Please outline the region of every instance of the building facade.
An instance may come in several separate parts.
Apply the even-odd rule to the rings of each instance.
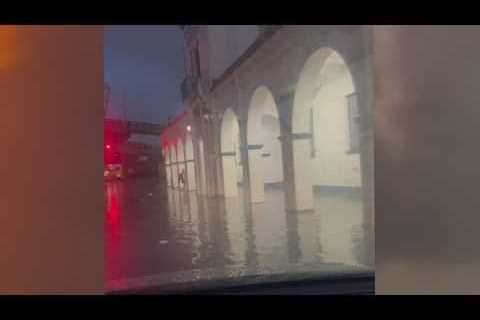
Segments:
[[[185,45],[185,79],[182,84],[182,92],[186,111],[167,126],[161,137],[167,180],[169,187],[193,191],[209,197],[244,197],[247,203],[260,203],[264,201],[266,188],[278,186],[284,190],[286,209],[294,212],[311,210],[315,206],[314,194],[329,189],[340,190],[347,189],[361,192],[364,211],[373,219],[373,148],[372,107],[373,95],[371,62],[372,56],[372,31],[370,26],[183,26]],[[184,173],[186,184],[179,184],[178,174]]]

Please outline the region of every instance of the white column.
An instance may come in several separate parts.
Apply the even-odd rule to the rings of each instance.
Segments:
[[[293,149],[293,162],[295,186],[294,190],[295,202],[295,210],[310,210],[314,208],[313,194],[312,173],[311,167],[312,167],[310,156],[310,134],[293,134],[293,139],[292,143]]]
[[[224,186],[223,181],[222,162],[222,157],[220,153],[218,153],[218,155],[216,158],[215,163],[216,175],[217,183],[216,181],[217,189],[217,195],[222,196],[224,196]]]
[[[170,164],[165,164],[166,175],[167,185],[168,186],[170,187],[171,185],[171,173]]]
[[[205,175],[205,162],[204,145],[202,140],[200,140],[199,143],[199,151],[200,155],[199,159],[200,171],[200,183],[201,181],[200,191],[203,195],[207,194],[206,180]]]
[[[194,179],[195,183],[196,191],[197,194],[201,194],[201,168],[200,157],[199,142],[193,135],[192,137],[193,155]],[[197,125],[192,129],[196,131]]]
[[[166,172],[167,186],[169,187],[173,187],[172,182],[172,165],[171,154],[170,150],[166,153],[165,160],[165,168]]]
[[[259,203],[264,202],[265,198],[264,185],[264,175],[263,168],[262,145],[248,145],[249,176],[250,184],[250,199],[252,203]]]
[[[170,178],[170,187],[173,188],[174,188],[173,180],[174,178],[174,166],[175,165],[171,164],[169,166],[170,174],[169,172]]]
[[[186,164],[187,168],[187,177],[188,187],[188,191],[191,191],[196,190],[195,171],[194,161],[193,159],[189,159]]]

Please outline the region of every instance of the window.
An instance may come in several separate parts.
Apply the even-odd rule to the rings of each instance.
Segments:
[[[359,119],[360,117],[358,107],[356,93],[351,94],[346,96],[347,100],[348,113],[349,123],[350,145],[349,153],[359,153]]]

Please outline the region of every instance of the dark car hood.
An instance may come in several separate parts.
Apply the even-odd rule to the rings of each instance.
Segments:
[[[156,275],[134,279],[125,279],[111,282],[107,286],[107,291],[111,294],[238,294],[269,294],[282,293],[291,294],[293,288],[296,293],[304,292],[308,294],[345,294],[368,293],[374,290],[374,272],[371,268],[360,266],[352,266],[343,264],[326,263],[311,265],[292,265],[282,270],[258,269],[253,273],[235,268],[199,270],[194,270],[170,274]]]

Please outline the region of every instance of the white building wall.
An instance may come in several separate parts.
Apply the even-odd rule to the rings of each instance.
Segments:
[[[276,127],[270,127],[262,126],[262,130],[257,133],[261,136],[261,141],[263,145],[262,153],[270,155],[263,158],[264,182],[267,183],[277,183],[283,181],[283,171],[282,162],[281,145],[278,139],[280,135],[279,127],[277,122]],[[278,122],[277,118],[274,119]]]
[[[206,194],[206,180],[206,178],[207,180],[205,168],[206,170],[205,161],[205,155],[204,144],[202,140],[199,140],[199,156],[200,176],[200,180],[201,186],[200,191],[204,194]]]
[[[240,123],[247,124],[248,104],[255,89],[263,85],[270,90],[276,102],[282,103],[279,113],[283,120],[282,127],[292,128],[291,120],[293,107],[289,97],[296,93],[299,77],[307,60],[315,51],[324,48],[336,51],[347,61],[349,66],[364,54],[360,27],[337,27],[294,26],[283,28],[259,47],[257,51],[225,78],[214,90],[214,109],[220,113],[227,107],[232,107],[236,110]],[[359,154],[346,154],[349,150],[349,130],[345,95],[354,92],[353,88],[347,92],[341,92],[344,111],[342,118],[344,127],[333,133],[328,131],[329,122],[323,126],[327,131],[315,130],[317,151],[328,148],[321,139],[328,136],[332,141],[332,135],[339,139],[344,138],[341,150],[333,154],[329,151],[331,157],[322,157],[320,151],[312,162],[310,155],[310,139],[308,139],[308,120],[302,129],[293,131],[299,136],[294,136],[292,142],[284,142],[287,173],[296,163],[295,180],[290,172],[285,178],[288,185],[301,180],[305,185],[291,186],[290,191],[301,194],[297,200],[287,199],[289,208],[308,209],[313,205],[313,196],[307,193],[312,190],[312,185],[347,186],[361,186]],[[259,36],[259,26],[195,26],[199,31],[186,39],[199,39],[203,75],[211,80],[218,79]],[[262,182],[279,182],[284,180],[281,162],[271,161],[280,157],[281,146],[277,150],[264,142],[264,149],[260,151],[262,171]],[[330,123],[338,110],[331,111],[335,102],[326,95],[317,103],[313,103],[312,97],[308,97],[306,107],[316,106],[317,123],[324,122],[322,113],[328,110]],[[246,155],[256,154],[255,150],[247,150],[247,143],[255,145],[263,142],[245,140],[242,126],[242,151],[246,169],[250,169],[244,177],[241,167],[237,165],[238,182],[250,176],[256,177],[255,170],[246,165],[250,162]],[[316,82],[317,73],[323,64],[322,58],[313,67],[312,81]],[[361,79],[364,71],[357,69],[352,71],[356,80]],[[289,138],[289,131],[285,129],[281,136],[285,139]],[[205,149],[205,163],[209,163],[209,152]],[[270,153],[271,157],[261,157],[261,153]],[[360,87],[359,96],[367,92]],[[298,152],[306,157],[300,160]],[[289,148],[295,149],[292,156]],[[364,105],[364,97],[359,104]],[[357,179],[354,175],[358,167]],[[279,171],[274,167],[277,163]],[[258,187],[253,181],[248,181]]]
[[[326,186],[361,187],[361,182],[360,155],[348,153],[350,146],[350,139],[348,109],[346,95],[354,92],[350,76],[345,75],[321,87],[315,100],[314,111],[314,131],[316,156],[312,160],[312,168],[314,172],[314,185]]]

